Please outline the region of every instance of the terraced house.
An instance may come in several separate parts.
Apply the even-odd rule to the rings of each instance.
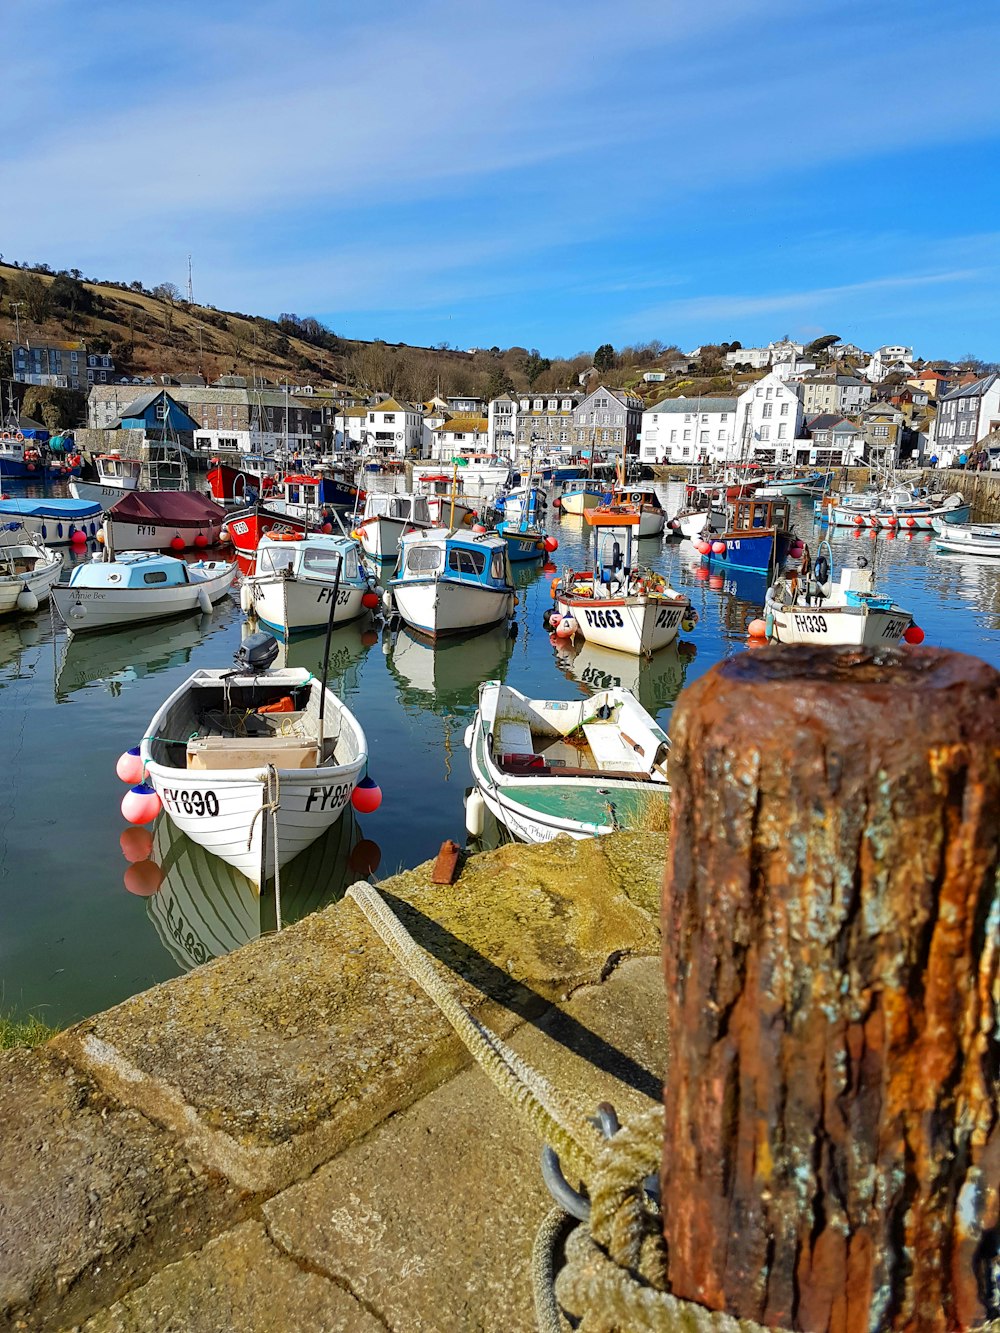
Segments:
[[[600,386],[579,402],[574,411],[573,432],[573,443],[578,451],[594,444],[604,447],[619,448],[624,456],[637,455],[643,412],[643,401],[627,391]]]
[[[562,390],[557,392],[521,395],[516,420],[516,437],[517,453],[526,457],[532,448],[572,447],[574,443],[574,411],[584,397],[584,393],[573,390]]]
[[[640,461],[645,464],[688,464],[714,461],[728,461],[733,455],[737,398],[690,398],[680,397],[665,400],[646,410],[642,416],[639,452]]]

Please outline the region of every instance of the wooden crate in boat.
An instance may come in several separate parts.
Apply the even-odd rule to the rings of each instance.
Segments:
[[[299,769],[316,767],[319,762],[319,746],[317,741],[295,736],[257,737],[242,737],[211,736],[192,739],[187,744],[187,770],[206,770],[256,768],[271,764],[280,769]]]

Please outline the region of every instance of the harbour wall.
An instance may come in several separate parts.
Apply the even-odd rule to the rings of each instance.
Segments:
[[[930,469],[921,474],[921,484],[946,493],[961,492],[970,503],[972,508],[971,519],[976,522],[1000,522],[1000,473],[987,471],[949,470]]]
[[[86,1020],[36,1050],[0,1051],[0,1329],[80,1328],[85,1333],[134,1333],[166,1325],[200,1331],[335,1328],[354,1333],[534,1327],[530,1260],[535,1232],[553,1204],[541,1179],[537,1134],[471,1059],[441,1012],[390,953],[351,898]],[[504,848],[469,858],[454,885],[433,884],[433,862],[380,883],[381,894],[474,1018],[493,1029],[587,1114],[608,1099],[624,1119],[659,1102],[666,1059],[658,902],[666,849],[663,833],[622,833],[603,838]]]

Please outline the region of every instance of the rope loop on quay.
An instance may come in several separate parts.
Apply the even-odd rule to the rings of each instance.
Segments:
[[[659,1201],[650,1177],[657,1177],[662,1154],[663,1106],[653,1106],[619,1128],[612,1108],[604,1102],[593,1119],[571,1105],[541,1072],[526,1063],[510,1046],[472,1015],[457,995],[454,984],[426,950],[419,946],[374,886],[362,880],[346,890],[390,952],[435,1003],[488,1076],[548,1146],[544,1173],[547,1184],[553,1163],[576,1216],[590,1215],[573,1227],[576,1217],[560,1205],[550,1210],[537,1232],[532,1255],[532,1273],[538,1333],[567,1333],[571,1326],[581,1333],[783,1333],[680,1299],[665,1290],[666,1256]],[[580,1183],[580,1191],[569,1186],[561,1170],[565,1161]]]

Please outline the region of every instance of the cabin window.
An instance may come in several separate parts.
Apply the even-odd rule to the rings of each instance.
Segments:
[[[493,552],[491,560],[490,574],[492,579],[499,582],[504,580],[506,575],[505,562],[505,553],[498,549]]]
[[[335,578],[343,554],[336,549],[323,547],[307,547],[303,557],[303,570],[330,577]],[[352,551],[344,555],[340,576],[344,579],[356,579],[358,572],[357,552]]]
[[[486,569],[486,557],[484,552],[471,550],[466,548],[456,547],[449,551],[448,568],[462,576],[480,577]]]
[[[407,551],[406,562],[406,571],[415,574],[427,574],[437,572],[441,567],[442,549],[437,546],[414,546]]]
[[[159,570],[157,571],[147,572],[143,574],[144,583],[149,584],[154,584],[165,583],[167,580],[167,575],[165,571]]]

